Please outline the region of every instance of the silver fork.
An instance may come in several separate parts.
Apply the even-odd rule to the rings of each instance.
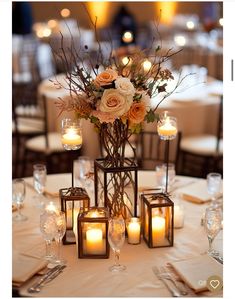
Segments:
[[[175,286],[180,292],[183,296],[184,296],[188,294],[187,290],[183,287],[179,281],[174,277],[173,276],[169,271],[168,273],[164,267],[161,267],[160,270],[160,275],[164,278],[169,280],[173,282]]]
[[[173,297],[181,297],[181,294],[177,287],[176,288],[175,284],[169,282],[169,280],[163,277],[159,270],[156,266],[153,266],[152,269],[155,275],[164,283],[167,288],[171,293]]]

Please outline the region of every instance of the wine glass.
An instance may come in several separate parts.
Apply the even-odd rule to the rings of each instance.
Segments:
[[[53,261],[55,256],[54,255],[52,252],[52,242],[56,235],[57,230],[56,227],[56,223],[54,215],[55,215],[55,212],[47,210],[45,210],[43,214],[40,215],[40,230],[42,234],[45,241],[46,246],[46,250],[45,259],[51,262],[52,261]]]
[[[54,262],[57,264],[62,265],[63,265],[67,262],[62,258],[61,253],[62,243],[62,239],[65,234],[66,230],[66,222],[65,213],[61,211],[60,211],[55,214],[54,214],[56,226],[56,230],[55,239],[57,246],[57,255]]]
[[[211,196],[212,201],[212,205],[215,205],[216,201],[216,199],[221,191],[221,188],[222,178],[220,173],[209,173],[207,176],[207,190],[208,192]]]
[[[126,266],[120,264],[119,261],[120,254],[120,250],[124,243],[125,239],[125,222],[123,218],[118,217],[114,217],[109,219],[108,230],[108,240],[111,247],[114,252],[115,256],[115,264],[108,269],[112,272],[118,272],[126,270]]]
[[[34,187],[36,191],[38,194],[36,197],[37,201],[38,201],[40,206],[43,206],[45,197],[43,196],[44,190],[45,192],[46,180],[47,172],[46,165],[42,164],[36,164],[34,165],[33,166],[33,171]]]
[[[28,217],[22,214],[21,211],[20,206],[23,202],[25,197],[25,183],[24,179],[18,178],[20,179],[14,179],[12,185],[12,199],[15,204],[16,202],[17,210],[17,214],[13,217],[13,221],[24,221],[28,219]]]
[[[215,238],[221,229],[222,227],[222,212],[220,208],[214,207],[210,207],[206,209],[205,216],[204,224],[205,230],[206,231],[209,243],[209,248],[207,252],[209,255],[216,256],[220,253],[212,249],[212,243]]]
[[[86,182],[89,178],[89,176],[92,170],[92,160],[87,156],[81,156],[74,162],[75,172],[75,179],[79,182],[82,187],[89,186],[87,185],[90,183]]]

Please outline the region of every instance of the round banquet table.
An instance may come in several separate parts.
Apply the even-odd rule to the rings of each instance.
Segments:
[[[36,294],[28,294],[27,289],[38,277],[25,282],[19,289],[20,296],[51,297],[169,297],[171,294],[161,281],[153,273],[152,266],[162,266],[169,262],[201,255],[208,249],[208,241],[204,229],[200,224],[202,215],[206,208],[207,204],[197,204],[183,200],[185,212],[185,223],[183,228],[174,230],[174,246],[162,248],[148,248],[143,239],[139,245],[129,245],[126,240],[121,252],[120,260],[127,268],[125,272],[121,273],[112,273],[107,269],[114,263],[114,255],[110,248],[110,257],[107,259],[78,259],[77,254],[76,245],[63,245],[62,250],[62,255],[67,261],[67,266],[59,276],[42,288],[40,293]],[[33,181],[33,177],[25,179],[27,184],[26,193],[26,197],[22,211],[29,219],[20,223],[13,223],[13,255],[16,251],[28,256],[32,255],[40,259],[45,253],[45,244],[40,232],[39,223],[40,210],[36,208],[33,198],[35,192],[32,187]],[[47,192],[57,192],[61,188],[71,186],[71,174],[56,174],[47,176]],[[152,187],[156,185],[156,174],[152,171],[139,171],[138,176],[138,185],[144,187]],[[206,180],[188,177],[176,176],[176,187],[178,193],[186,184],[188,187],[201,181],[201,189],[206,189]],[[222,253],[222,230],[214,241],[213,247],[217,249]],[[199,296],[213,296],[213,292],[201,292]],[[222,290],[216,295],[222,297]],[[59,202],[59,197],[52,200]],[[48,198],[48,202],[52,199]]]
[[[162,114],[165,110],[169,111],[170,115],[175,116],[178,121],[178,129],[182,132],[184,136],[202,134],[215,134],[216,136],[217,131],[219,100],[223,92],[223,85],[221,81],[208,77],[206,83],[192,83],[185,84],[185,88],[181,87],[180,89],[180,93],[173,94],[162,102],[157,111]],[[39,84],[38,91],[38,96],[45,95],[47,99],[47,109],[48,129],[49,131],[60,132],[61,128],[61,120],[66,117],[73,117],[73,112],[65,112],[59,115],[59,110],[55,105],[55,101],[59,98],[65,99],[69,97],[69,91],[64,88],[58,88],[49,80],[58,81],[66,88],[65,78],[65,74],[60,74],[54,77],[44,80]],[[98,135],[93,126],[88,120],[83,120],[83,145],[82,149],[86,155],[94,159],[101,154],[100,153]],[[144,125],[144,130],[149,131],[156,130],[156,123],[144,124]],[[158,103],[158,98],[156,97],[151,100]],[[90,140],[94,140],[91,144]],[[191,86],[190,89],[186,87]]]

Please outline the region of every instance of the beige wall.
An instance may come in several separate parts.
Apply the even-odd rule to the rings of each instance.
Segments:
[[[40,21],[45,21],[49,19],[60,19],[60,10],[65,7],[71,9],[71,17],[77,19],[81,27],[89,27],[89,22],[84,8],[80,2],[62,2],[52,1],[50,2],[32,2],[33,13],[35,22]],[[143,24],[146,22],[155,18],[157,13],[156,2],[108,2],[108,12],[107,17],[106,24],[109,25],[113,17],[118,9],[120,5],[125,5],[129,11],[133,13],[137,20],[139,24]],[[176,2],[176,13],[180,13],[191,14],[195,13],[202,17],[202,8],[203,2]],[[222,2],[218,2],[220,7],[219,11],[222,11]]]

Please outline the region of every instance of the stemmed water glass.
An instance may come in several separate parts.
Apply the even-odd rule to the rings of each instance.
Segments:
[[[222,179],[221,174],[217,173],[209,173],[207,176],[207,190],[208,192],[211,196],[212,201],[212,205],[215,205],[216,201],[217,198],[221,191],[221,187]]]
[[[44,205],[44,201],[45,197],[43,195],[43,194],[45,190],[46,184],[47,172],[46,165],[42,164],[36,164],[34,165],[33,166],[33,171],[34,187],[37,192],[37,197],[36,197],[40,206]]]
[[[62,243],[62,239],[65,234],[66,230],[66,222],[65,213],[61,211],[60,211],[55,214],[56,228],[55,240],[57,245],[57,255],[55,259],[55,263],[61,265],[63,265],[67,262],[62,258],[61,253]]]
[[[108,230],[108,240],[111,247],[114,252],[115,256],[115,264],[108,269],[112,272],[118,272],[126,270],[126,266],[120,264],[119,262],[120,254],[120,250],[122,247],[124,243],[125,239],[125,222],[123,218],[118,217],[114,217],[109,219]]]
[[[214,256],[218,256],[219,254],[220,253],[212,249],[212,245],[213,241],[221,229],[222,227],[222,212],[220,208],[215,207],[211,206],[212,207],[207,208],[205,214],[204,226],[206,231],[209,243],[209,248],[207,252],[209,255]]]
[[[13,217],[13,221],[24,221],[28,219],[27,216],[23,215],[21,212],[20,206],[23,202],[25,197],[25,183],[24,179],[20,179],[20,178],[18,179],[14,179],[12,185],[12,199],[15,204],[16,202],[17,208],[17,214]]]

